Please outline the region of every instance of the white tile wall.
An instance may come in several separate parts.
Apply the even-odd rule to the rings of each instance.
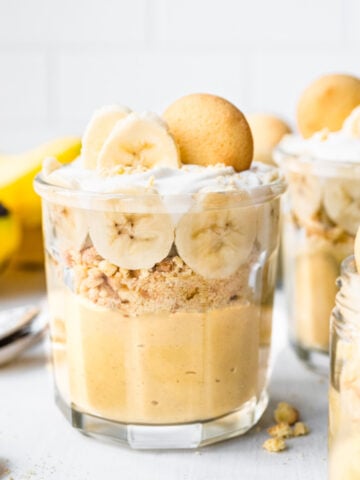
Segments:
[[[13,128],[18,126],[18,120],[22,125],[37,123],[46,122],[48,113],[48,84],[47,79],[48,75],[46,57],[43,53],[30,51],[14,51],[0,50],[0,121],[3,126]]]
[[[0,0],[0,41],[4,44],[9,45],[16,43],[34,44],[44,47],[61,44],[69,46],[82,45],[101,43],[118,44],[122,43],[127,45],[131,42],[145,42],[146,11],[144,0],[39,0]]]
[[[209,53],[178,52],[174,54],[168,52],[131,50],[124,52],[89,52],[63,53],[59,55],[56,78],[57,86],[56,112],[59,119],[64,122],[81,119],[87,118],[95,107],[103,104],[115,102],[128,104],[135,109],[155,110],[160,112],[177,97],[193,91],[210,91],[221,95],[230,96],[234,102],[241,104],[243,99],[243,81],[246,70],[240,56],[235,53]]]
[[[359,51],[360,37],[360,30],[359,26],[360,22],[360,4],[359,0],[348,0],[346,3],[347,10],[346,14],[348,19],[346,35],[347,40],[349,45],[355,50]]]
[[[162,41],[177,45],[228,47],[237,48],[244,46],[248,48],[265,46],[270,47],[285,46],[289,48],[296,46],[324,46],[330,48],[336,46],[343,33],[342,14],[342,0],[253,0],[249,1],[229,0],[185,0],[174,2],[166,0],[158,0],[159,7],[158,24],[158,38]]]
[[[51,136],[74,132],[80,133],[93,108],[105,103],[122,102],[136,109],[153,109],[161,112],[166,105],[181,95],[196,91],[209,91],[227,97],[245,111],[266,110],[279,113],[293,121],[298,96],[303,88],[315,77],[325,72],[344,71],[360,75],[360,0],[354,0],[71,0],[0,0],[0,150],[26,148]]]

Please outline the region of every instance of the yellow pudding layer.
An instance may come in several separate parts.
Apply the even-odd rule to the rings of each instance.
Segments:
[[[330,386],[329,393],[329,446],[331,447],[333,441],[337,435],[339,429],[341,413],[340,404],[340,395],[338,391],[332,386]]]
[[[329,393],[329,443],[330,449],[329,476],[330,480],[358,480],[360,477],[360,400],[359,377],[359,368],[358,345],[355,343],[351,343],[339,341],[336,350],[337,357],[336,362],[339,362],[340,367],[338,380],[339,384],[339,392],[332,384]]]
[[[214,418],[228,413],[241,407],[246,402],[256,399],[265,387],[267,362],[267,354],[260,360],[260,308],[249,304],[229,306],[204,312],[162,312],[131,317],[119,312],[94,305],[64,288],[61,292],[50,291],[55,377],[60,393],[80,410],[109,419],[129,423],[163,424],[195,421]]]
[[[330,314],[335,305],[335,298],[337,291],[336,280],[340,273],[341,261],[353,251],[354,239],[348,235],[343,235],[335,239],[327,238],[316,230],[309,233],[293,224],[289,216],[284,218],[283,245],[283,263],[286,293],[288,298],[290,320],[293,339],[303,347],[328,352],[329,346]]]
[[[354,435],[338,439],[333,445],[330,453],[329,464],[329,480],[359,480],[360,476],[360,434]]]

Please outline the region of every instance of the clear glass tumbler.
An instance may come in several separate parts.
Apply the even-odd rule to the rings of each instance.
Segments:
[[[356,270],[353,257],[349,257],[343,262],[341,276],[338,281],[340,289],[336,297],[336,305],[332,312],[331,323],[331,373],[329,397],[329,432],[330,460],[329,471],[331,480],[353,480],[360,478],[360,276]]]
[[[278,148],[275,155],[285,174],[288,184],[288,190],[283,199],[282,244],[283,282],[285,289],[290,338],[292,344],[298,356],[311,368],[321,373],[327,374],[329,369],[328,355],[329,347],[329,318],[335,302],[336,289],[336,280],[340,273],[340,265],[343,259],[353,252],[354,238],[359,225],[360,209],[360,164],[342,161],[328,161],[290,154]]]
[[[268,403],[267,386],[273,303],[279,235],[279,200],[285,187],[282,178],[264,186],[250,187],[247,191],[185,195],[161,195],[147,193],[115,194],[86,193],[48,184],[39,175],[35,182],[36,191],[42,196],[47,278],[53,362],[57,403],[72,425],[88,434],[117,440],[135,448],[194,448],[244,433],[258,421]]]

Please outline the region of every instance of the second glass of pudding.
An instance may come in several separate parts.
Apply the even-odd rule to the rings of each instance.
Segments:
[[[175,172],[160,168],[136,174],[138,183],[150,186],[120,193],[98,193],[72,187],[59,186],[59,178],[79,179],[79,161],[55,171],[58,181],[51,182],[52,175],[39,175],[34,186],[42,197],[53,358],[57,402],[72,425],[89,434],[118,440],[134,448],[194,448],[244,433],[257,422],[267,405],[268,366],[279,233],[279,199],[285,187],[275,168],[254,163],[249,170],[236,174],[229,167],[219,166],[210,167],[184,166]],[[180,193],[181,185],[188,190],[191,183],[203,185],[206,180],[209,191]],[[210,191],[215,179],[223,185],[223,191]],[[123,174],[120,181],[129,181]],[[167,194],[161,189],[166,184]]]
[[[331,327],[331,370],[329,400],[329,479],[334,480],[355,480],[360,478],[360,347],[360,276],[355,265],[354,257],[350,256],[343,261],[341,276],[338,281],[340,289],[336,297],[336,305],[332,312]]]
[[[275,151],[276,159],[283,169],[288,183],[288,190],[283,202],[282,241],[284,284],[289,321],[291,342],[298,356],[311,368],[322,373],[327,373],[329,366],[328,356],[329,346],[329,321],[337,290],[336,280],[340,273],[340,267],[342,260],[353,252],[354,238],[360,222],[360,139],[347,137],[343,131],[332,133],[324,131],[306,140],[291,136],[282,141]]]

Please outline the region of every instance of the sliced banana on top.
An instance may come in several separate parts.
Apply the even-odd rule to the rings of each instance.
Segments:
[[[131,270],[152,268],[157,263],[167,257],[174,241],[174,227],[170,216],[166,211],[159,199],[151,198],[152,209],[156,209],[154,203],[158,202],[157,213],[131,213],[124,211],[94,211],[89,216],[89,226],[91,239],[96,250],[103,258],[120,267]]]
[[[256,233],[256,222],[257,218],[255,207],[251,206],[244,207],[216,208],[211,210],[207,209],[203,210],[195,209],[184,215],[177,225],[175,233],[175,243],[180,257],[197,273],[206,278],[225,278],[233,274],[241,265],[247,261],[254,245]]]
[[[70,249],[79,250],[84,244],[88,234],[87,216],[85,211],[80,209],[70,207],[57,204],[53,204],[44,202],[43,209],[43,219],[45,234],[45,240],[48,251],[57,250],[64,252]]]
[[[110,105],[95,111],[86,129],[82,139],[82,154],[83,164],[85,168],[96,169],[99,153],[106,139],[107,139],[116,123],[127,116],[131,111],[130,109],[124,106],[116,105]]]
[[[309,174],[291,173],[288,178],[289,182],[289,192],[291,203],[291,209],[300,221],[306,221],[314,218],[321,208],[322,202],[322,188],[318,179],[314,176]]]
[[[180,164],[178,148],[166,125],[157,115],[150,113],[136,114],[138,113],[131,113],[125,118],[117,123],[106,140],[100,152],[97,165],[99,168],[106,169],[112,168],[121,165],[125,167],[138,167],[151,168],[157,166],[164,166],[178,168]]]
[[[357,106],[345,120],[342,128],[343,132],[351,138],[355,138],[360,139],[360,106]]]
[[[357,230],[360,225],[360,194],[359,181],[357,180],[331,179],[326,182],[324,190],[324,207],[330,219],[344,230],[352,235],[356,235]]]

